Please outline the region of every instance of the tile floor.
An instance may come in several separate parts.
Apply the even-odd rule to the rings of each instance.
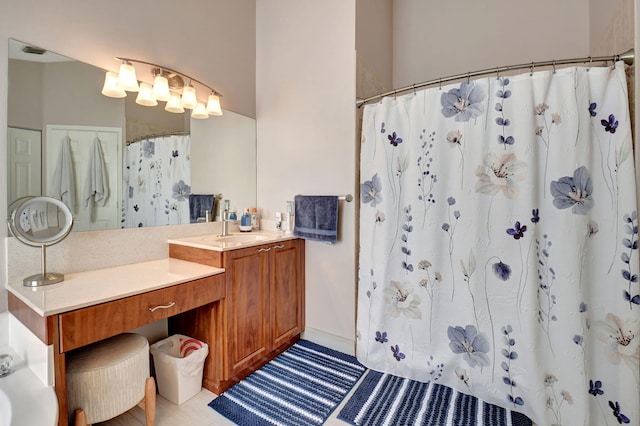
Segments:
[[[208,403],[217,396],[204,388],[200,393],[181,405],[176,405],[157,394],[156,419],[156,426],[232,426],[234,424],[208,406]],[[106,422],[97,424],[103,426],[136,426],[145,425],[145,415],[143,409],[136,407],[131,410],[116,418]],[[325,423],[326,426],[345,426],[348,424],[336,418],[339,412],[357,386],[357,383],[348,395],[336,409]],[[362,380],[365,374],[359,379]]]

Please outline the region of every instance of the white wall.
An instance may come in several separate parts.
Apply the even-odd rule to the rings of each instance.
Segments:
[[[394,1],[393,18],[394,33],[393,42],[393,87],[401,87],[424,81],[471,71],[505,65],[564,58],[585,57],[589,55],[589,3],[582,0],[539,0],[535,1],[493,0],[471,1],[415,0]]]
[[[284,211],[286,200],[292,200],[295,194],[320,195],[356,194],[355,99],[355,0],[270,0],[257,2],[256,19],[256,107],[258,150],[258,206],[263,209],[264,217],[273,219],[276,211]],[[306,318],[307,334],[318,330],[351,344],[346,350],[352,351],[355,333],[356,247],[355,220],[356,202],[343,203],[340,213],[340,241],[333,245],[314,242],[306,242]]]

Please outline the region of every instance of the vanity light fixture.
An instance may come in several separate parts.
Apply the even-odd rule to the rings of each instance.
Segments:
[[[143,61],[127,58],[116,58],[121,64],[118,73],[107,71],[102,92],[105,96],[117,98],[125,97],[127,92],[137,92],[136,103],[146,106],[155,106],[160,101],[166,102],[165,110],[174,113],[182,113],[187,109],[192,110],[191,114],[192,118],[204,119],[211,115],[216,116],[222,115],[220,103],[221,94],[209,86],[186,75],[166,67]],[[206,103],[198,99],[198,93],[206,93],[210,93]],[[149,78],[138,81],[137,75],[150,75]]]

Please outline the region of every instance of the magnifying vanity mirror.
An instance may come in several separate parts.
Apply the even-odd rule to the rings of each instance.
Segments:
[[[41,248],[42,272],[28,277],[23,280],[24,286],[36,287],[58,283],[64,281],[64,274],[46,271],[46,248],[63,240],[71,231],[73,224],[72,214],[68,207],[61,201],[50,197],[23,197],[13,202],[9,207],[8,227],[11,235],[15,236],[18,240],[27,245]]]
[[[24,196],[48,196],[61,199],[52,189],[53,175],[61,160],[62,145],[69,144],[75,200],[70,207],[74,220],[73,232],[190,223],[194,221],[188,212],[189,195],[219,195],[231,201],[232,209],[241,211],[256,204],[256,124],[254,119],[223,109],[223,115],[201,120],[190,118],[188,113],[176,114],[164,111],[164,101],[152,108],[135,104],[135,96],[117,99],[101,95],[106,70],[15,40],[9,40],[7,142],[8,204]],[[104,166],[103,174],[109,190],[105,205],[87,208],[83,196],[91,149],[98,140]],[[159,176],[163,177],[163,193],[156,192]],[[166,172],[180,168],[181,174],[168,178]],[[175,140],[165,141],[167,134],[176,135]],[[147,191],[145,197],[138,198],[138,192]]]

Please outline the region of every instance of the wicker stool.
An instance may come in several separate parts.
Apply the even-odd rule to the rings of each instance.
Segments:
[[[146,337],[137,334],[124,333],[79,349],[67,355],[67,401],[69,412],[75,412],[75,426],[105,421],[124,413],[139,404],[146,412],[146,424],[150,426],[154,424],[156,395],[155,382],[149,375],[149,346]]]

